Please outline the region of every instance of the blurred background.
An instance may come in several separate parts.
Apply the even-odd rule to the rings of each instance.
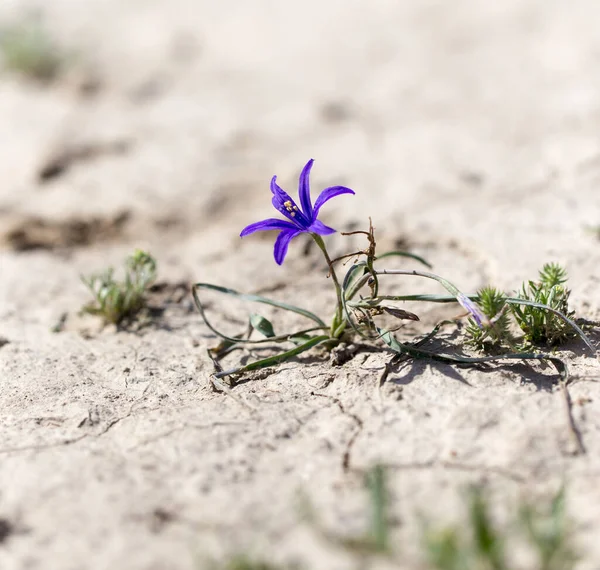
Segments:
[[[599,195],[594,189],[600,177],[600,37],[597,32],[600,7],[595,1],[508,1],[500,3],[467,1],[294,1],[103,0],[35,2],[4,0],[1,5],[0,149],[0,209],[5,242],[14,239],[14,219],[99,219],[109,226],[135,227],[133,234],[147,236],[205,231],[217,224],[228,224],[226,248],[238,243],[236,232],[256,216],[270,215],[268,181],[274,173],[293,196],[299,171],[309,157],[316,158],[312,191],[337,182],[357,189],[357,197],[330,204],[324,219],[332,224],[367,223],[365,212],[392,238],[421,235],[425,240],[456,235],[503,263],[516,262],[514,254],[529,239],[546,246],[557,235],[580,240],[582,226],[597,224]]]

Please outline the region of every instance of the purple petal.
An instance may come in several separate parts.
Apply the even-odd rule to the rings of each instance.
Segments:
[[[491,324],[488,318],[479,308],[474,302],[462,293],[459,293],[456,297],[456,299],[460,305],[470,313],[470,315],[475,321],[477,325],[480,329],[483,329]]]
[[[282,203],[289,200],[294,202],[292,198],[290,197],[288,193],[279,186],[276,181],[278,176],[274,175],[272,178],[270,185],[271,192],[272,192],[275,198],[279,199]]]
[[[336,230],[323,224],[320,220],[316,220],[310,225],[309,231],[320,235],[328,235],[336,232]]]
[[[302,209],[307,218],[312,219],[313,209],[310,196],[310,185],[309,181],[310,173],[314,160],[310,159],[304,167],[300,175],[299,182],[299,196]]]
[[[273,176],[271,183],[271,190],[273,194],[272,203],[275,208],[292,222],[298,229],[307,230],[311,222],[298,207],[295,202],[276,182],[276,176]]]
[[[263,220],[249,225],[244,228],[240,234],[241,237],[251,234],[257,231],[276,230],[296,230],[297,228],[294,224],[280,219],[271,218],[269,219]]]
[[[342,194],[355,194],[355,192],[349,188],[342,186],[335,186],[326,188],[322,191],[316,200],[313,209],[313,218],[317,218],[319,211],[323,204],[332,198]]]
[[[302,232],[301,230],[297,229],[291,230],[287,229],[282,231],[278,236],[275,242],[274,249],[274,254],[275,260],[278,265],[282,264],[287,253],[288,247],[291,240]]]

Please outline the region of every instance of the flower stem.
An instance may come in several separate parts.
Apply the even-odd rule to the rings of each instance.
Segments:
[[[315,242],[322,251],[328,266],[330,275],[335,287],[337,298],[337,306],[335,314],[330,327],[330,336],[333,338],[339,338],[344,330],[345,326],[343,315],[342,290],[331,259],[329,255],[324,242],[321,236],[312,232],[311,235]]]

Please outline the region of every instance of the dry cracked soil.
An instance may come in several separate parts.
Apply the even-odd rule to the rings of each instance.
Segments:
[[[64,72],[44,83],[5,68],[0,78],[0,566],[1,570],[192,570],[238,552],[330,570],[356,567],[350,555],[324,540],[302,517],[297,497],[306,496],[331,532],[348,537],[365,529],[363,473],[377,463],[388,467],[394,545],[403,553],[401,567],[419,569],[420,512],[438,521],[457,520],[464,486],[482,482],[501,517],[519,497],[547,497],[564,483],[581,570],[600,569],[600,412],[599,361],[575,341],[560,351],[571,369],[571,418],[584,446],[578,450],[556,373],[547,366],[517,364],[458,369],[437,362],[407,361],[380,381],[389,353],[361,351],[337,367],[318,349],[266,371],[248,373],[229,393],[213,389],[207,349],[218,343],[192,303],[188,284],[204,280],[247,292],[263,292],[327,316],[335,298],[319,253],[299,236],[281,268],[273,262],[273,234],[238,237],[244,225],[271,216],[269,184],[272,174],[294,196],[300,169],[313,156],[312,191],[339,183],[357,191],[323,207],[322,221],[341,230],[364,228],[372,217],[381,249],[401,247],[429,258],[437,272],[469,292],[489,283],[511,292],[549,260],[568,268],[574,310],[591,320],[600,318],[600,240],[588,229],[600,224],[600,4],[593,1],[356,1],[54,0],[50,3],[2,0],[0,25],[14,25],[36,10],[67,60]],[[137,247],[157,256],[160,287],[151,294],[163,313],[140,330],[118,330],[77,312],[90,298],[79,276],[115,266]],[[458,306],[406,305],[422,318],[398,331],[408,341],[440,320],[461,314]],[[233,332],[244,326],[247,311],[215,297],[210,309]],[[403,293],[444,292],[409,276],[388,283]],[[328,237],[333,256],[361,246],[360,237]],[[447,330],[447,346],[460,350],[461,328],[457,324]],[[301,319],[275,315],[276,327],[302,326]],[[252,351],[231,358],[241,360],[261,355]]]

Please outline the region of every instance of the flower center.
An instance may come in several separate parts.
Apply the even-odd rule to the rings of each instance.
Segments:
[[[299,208],[290,201],[292,200],[288,200],[283,203],[283,205],[290,214],[292,218],[296,216],[296,212]]]

